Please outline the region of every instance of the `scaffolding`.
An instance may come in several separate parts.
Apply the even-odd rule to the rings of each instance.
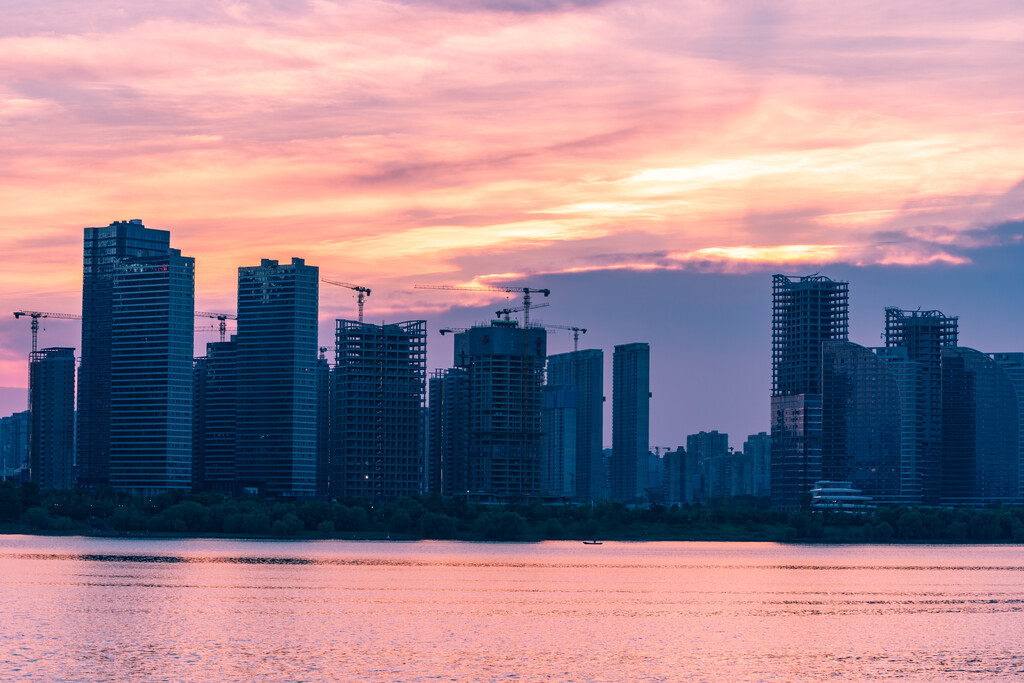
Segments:
[[[849,286],[847,282],[834,281],[827,277],[815,274],[801,277],[773,275],[772,357],[773,361],[772,395],[779,396],[820,392],[820,344],[825,341],[845,341],[848,337],[848,318]]]

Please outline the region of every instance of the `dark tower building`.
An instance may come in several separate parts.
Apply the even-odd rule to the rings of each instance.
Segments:
[[[312,497],[316,490],[318,372],[317,368],[318,268],[306,265],[302,259],[293,258],[289,265],[265,258],[259,266],[239,267],[237,323],[238,402],[236,469],[238,479],[245,489],[276,497]]]
[[[114,270],[110,338],[110,441],[109,476],[112,487],[142,495],[150,495],[169,490],[188,490],[192,483],[192,435],[194,258],[181,256],[177,249],[167,249],[163,255],[123,259]]]
[[[469,372],[465,367],[434,370],[429,380],[429,402],[427,426],[427,450],[425,474],[426,490],[447,496],[466,495],[468,491],[468,472],[470,420]]]
[[[455,366],[465,371],[464,386],[459,372],[451,373],[451,402],[444,407],[446,421],[440,436],[447,449],[441,456],[447,458],[443,465],[444,489],[485,498],[517,499],[538,494],[540,489],[541,393],[546,355],[546,331],[541,327],[520,328],[517,322],[496,320],[485,326],[477,326],[454,336]],[[457,421],[466,415],[465,447],[453,442],[453,438],[462,438]],[[459,404],[463,399],[468,410],[463,412]],[[464,399],[457,394],[460,388],[465,388]],[[457,422],[448,424],[447,417]]]
[[[602,464],[603,430],[603,387],[604,353],[598,348],[548,356],[547,385],[554,387],[570,387],[576,392],[575,460],[575,498],[579,501],[589,501],[603,497],[603,469]]]
[[[614,346],[613,363],[613,444],[609,467],[610,496],[613,500],[629,503],[640,503],[646,500],[648,484],[649,421],[650,387],[650,349],[648,343],[633,343]]]
[[[194,486],[198,489],[229,495],[238,493],[236,465],[238,374],[237,342],[235,336],[229,341],[207,343],[207,356],[196,360],[195,373],[196,391],[194,417],[195,421],[193,455]]]
[[[325,355],[327,347],[320,347],[321,354],[317,361],[317,463],[316,470],[317,474],[316,491],[316,496],[327,496],[329,492],[329,485],[331,461],[332,415],[332,372],[328,361]]]
[[[334,369],[332,423],[335,436],[331,451],[330,491],[333,497],[350,497],[376,503],[420,494],[423,490],[424,416],[424,397],[426,385],[426,322],[421,320],[381,325],[338,319],[336,334],[336,361]]]
[[[69,489],[73,487],[74,432],[75,360],[73,348],[46,348],[31,354],[30,367],[30,420],[29,439],[31,480],[42,488],[57,489]]]
[[[122,259],[166,254],[169,247],[169,232],[144,228],[140,220],[114,222],[106,227],[86,228],[84,235],[83,300],[82,309],[82,359],[79,371],[78,396],[78,458],[81,482],[86,486],[97,487],[109,485],[110,431],[110,392],[113,283],[115,270]]]
[[[821,343],[828,341],[846,341],[848,334],[848,283],[835,281],[820,275],[801,277],[774,275],[772,335],[773,375],[771,406],[772,469],[771,473],[772,505],[779,508],[796,508],[821,475],[822,421],[821,371]]]
[[[886,309],[885,332],[885,347],[888,352],[887,359],[894,364],[903,396],[903,428],[902,487],[904,501],[913,504],[938,504],[940,496],[943,398],[942,375],[942,348],[957,346],[958,318],[943,315],[940,311],[909,311],[891,307]]]

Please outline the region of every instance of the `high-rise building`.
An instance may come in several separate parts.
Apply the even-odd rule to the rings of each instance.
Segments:
[[[260,265],[239,267],[237,322],[238,398],[236,476],[245,490],[273,497],[312,497],[316,489],[318,375],[317,371],[318,267],[306,265],[303,259],[293,258],[290,264],[280,264],[275,260],[263,259]]]
[[[996,503],[1017,504],[1021,503],[1020,476],[1020,417],[1017,390],[1007,369],[987,355],[970,348],[946,346],[942,348],[942,428],[940,494],[940,504],[979,506]]]
[[[544,385],[542,392],[541,486],[542,495],[559,497],[570,500],[576,497],[578,451],[576,443],[578,414],[578,395],[573,387]]]
[[[323,497],[329,495],[329,485],[331,461],[332,415],[332,375],[330,366],[326,356],[327,347],[320,347],[321,354],[317,361],[317,389],[318,393],[317,404],[317,471],[316,492],[317,497]]]
[[[991,358],[1003,368],[1013,385],[1015,390],[1018,406],[1018,457],[1017,484],[1018,496],[1024,499],[1024,353],[1016,352],[1014,353],[998,353],[990,354]]]
[[[426,382],[426,321],[420,320],[381,325],[338,319],[336,331],[336,362],[334,367],[332,424],[335,437],[331,452],[331,473],[329,485],[332,496],[354,498],[376,503],[420,494],[423,490],[424,418],[424,397]]]
[[[440,493],[446,496],[465,495],[469,492],[469,468],[470,428],[469,369],[460,367],[435,370],[429,378],[429,402],[427,426],[427,449],[425,473],[425,487],[428,492]]]
[[[648,343],[632,343],[615,346],[613,358],[613,444],[609,467],[609,482],[611,499],[625,503],[641,503],[647,501],[648,475],[650,380],[650,349]]]
[[[489,325],[480,325],[455,335],[454,354],[456,367],[465,371],[464,379],[459,373],[450,373],[451,381],[435,377],[438,390],[451,390],[450,402],[441,406],[445,423],[439,428],[432,417],[431,458],[445,457],[442,467],[443,489],[485,499],[520,499],[540,493],[541,393],[546,356],[546,331],[541,327],[520,328],[516,321],[493,320]],[[464,420],[465,436],[460,425],[448,421]],[[453,440],[464,437],[464,447]]]
[[[691,469],[696,471],[696,481],[691,480],[695,485],[691,491],[692,501],[721,499],[732,497],[736,493],[733,489],[733,456],[728,445],[728,434],[715,431],[703,431],[687,436],[686,454],[691,464]]]
[[[192,426],[194,259],[182,256],[178,249],[167,249],[163,255],[125,258],[115,267],[111,292],[109,476],[111,486],[141,495],[150,495],[169,490],[188,490],[192,483]]]
[[[69,489],[73,487],[74,443],[75,357],[73,348],[45,348],[31,354],[30,367],[30,422],[29,439],[31,480],[42,488],[55,489]]]
[[[603,497],[603,479],[602,456],[604,399],[603,393],[604,353],[599,349],[587,349],[568,353],[556,354],[548,357],[547,384],[554,387],[571,387],[576,393],[575,474],[575,498],[579,501],[592,501]]]
[[[912,484],[909,491],[902,485],[910,480],[903,474],[914,469],[913,463],[902,463],[902,457],[911,455],[902,449],[902,395],[895,364],[864,347],[847,341],[822,342],[822,435],[821,480],[850,482],[852,487],[860,490],[878,503],[908,503],[918,488]]]
[[[772,334],[773,374],[771,408],[772,467],[771,471],[772,503],[775,507],[792,509],[798,507],[821,475],[822,400],[821,393],[821,343],[827,341],[845,341],[848,335],[848,284],[817,275],[802,277],[774,275]]]
[[[909,503],[935,505],[940,500],[943,396],[942,379],[942,349],[957,346],[958,318],[944,315],[939,311],[903,310],[890,306],[885,313],[885,353],[880,354],[891,363],[903,396],[901,477],[902,498]]]
[[[196,359],[195,373],[193,468],[193,484],[196,489],[228,495],[238,493],[236,465],[238,402],[238,364],[236,339],[233,335],[229,341],[207,343],[207,356]]]
[[[751,494],[758,497],[770,496],[770,474],[771,438],[766,431],[757,434],[748,436],[743,446],[743,452],[751,466]]]
[[[109,484],[110,432],[111,351],[114,273],[123,259],[166,254],[169,247],[169,232],[145,228],[139,219],[128,221],[117,221],[106,227],[86,228],[84,234],[83,298],[82,309],[82,354],[78,386],[78,431],[77,448],[81,483],[97,488]]]
[[[0,476],[4,480],[14,477],[21,477],[23,472],[27,474],[29,467],[29,434],[30,426],[29,411],[25,410],[0,419]]]

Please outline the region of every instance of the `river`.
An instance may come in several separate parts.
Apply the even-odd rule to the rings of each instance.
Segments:
[[[6,680],[281,681],[684,681],[895,680],[1003,680],[1024,676],[1024,548],[1013,546],[836,546],[759,543],[606,543],[553,542],[522,544],[438,542],[167,540],[66,537],[0,536],[0,676]]]

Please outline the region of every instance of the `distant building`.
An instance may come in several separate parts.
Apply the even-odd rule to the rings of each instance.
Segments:
[[[715,431],[704,431],[687,436],[686,453],[689,463],[687,479],[691,486],[687,502],[693,502],[728,498],[736,495],[733,486],[733,455],[729,448],[727,434]]]
[[[440,457],[444,489],[483,499],[511,501],[540,494],[541,460],[541,390],[546,357],[546,331],[541,327],[520,328],[515,321],[493,320],[490,325],[479,325],[454,336],[455,368],[465,371],[448,373],[444,378],[435,376],[433,387],[443,394],[441,406],[435,405],[432,392],[432,458]],[[437,424],[437,410],[441,411],[444,423]]]
[[[317,450],[316,473],[316,495],[321,497],[328,496],[330,492],[329,482],[330,476],[332,444],[332,399],[333,393],[331,368],[325,355],[327,347],[320,347],[321,354],[317,361]]]
[[[470,374],[467,368],[436,369],[429,378],[429,402],[427,426],[427,450],[425,472],[425,487],[428,492],[440,493],[446,496],[465,495],[469,492],[469,462],[471,410],[470,403]]]
[[[260,265],[239,267],[237,323],[238,400],[236,474],[243,489],[271,497],[312,497],[316,490],[317,436],[317,343],[319,270],[294,257],[289,264],[279,264],[277,260],[263,259]]]
[[[576,495],[578,452],[576,439],[578,434],[577,425],[579,412],[577,391],[573,388],[562,386],[544,386],[542,396],[542,425],[543,435],[541,445],[541,494],[547,496],[557,496],[567,499],[574,499]]]
[[[0,464],[2,479],[6,480],[15,477],[20,478],[23,471],[27,474],[29,467],[29,434],[30,426],[29,411],[25,410],[0,419]]]
[[[642,503],[647,501],[648,475],[650,376],[650,349],[648,343],[633,343],[615,346],[613,358],[613,440],[612,453],[609,464],[609,481],[611,499],[625,503]]]
[[[1018,496],[1024,499],[1024,353],[1017,352],[1015,353],[994,353],[989,356],[1006,372],[1015,389],[1018,406],[1018,453],[1017,460],[1018,464],[1017,483]]]
[[[817,275],[802,277],[773,275],[772,353],[773,369],[771,408],[771,427],[772,461],[771,472],[772,506],[784,509],[796,509],[821,477],[822,400],[821,393],[821,343],[828,341],[846,341],[848,334],[848,284]]]
[[[207,343],[207,356],[196,360],[195,373],[193,467],[194,487],[198,490],[210,491],[226,495],[239,493],[236,468],[238,401],[239,386],[237,344],[236,339],[233,335],[229,341]]]
[[[575,457],[575,498],[579,501],[590,501],[604,498],[602,456],[604,399],[603,392],[604,354],[601,349],[587,349],[548,356],[547,385],[555,387],[570,387],[575,391],[577,406],[576,410]]]
[[[75,419],[74,411],[75,391],[75,357],[73,348],[45,348],[31,354],[30,365],[30,421],[29,438],[30,460],[30,479],[42,488],[53,489],[73,489],[74,441]]]
[[[771,437],[764,431],[757,434],[748,436],[743,446],[743,452],[751,468],[751,494],[758,497],[770,496],[770,473]]]
[[[674,450],[666,451],[663,457],[663,496],[665,504],[677,504],[689,502],[686,495],[686,455],[684,447],[678,447]]]
[[[331,457],[330,493],[334,497],[349,497],[376,503],[420,494],[423,490],[424,416],[424,397],[426,385],[426,322],[421,320],[379,325],[348,320],[338,320],[336,334],[336,360],[334,369],[332,422],[334,435]]]
[[[82,306],[82,343],[78,387],[78,431],[77,448],[81,483],[91,487],[101,487],[110,484],[110,437],[112,324],[114,274],[124,259],[164,255],[169,251],[169,235],[167,231],[145,228],[139,219],[117,221],[106,227],[85,228]]]
[[[110,382],[109,477],[111,487],[141,495],[150,495],[170,490],[189,490],[192,484],[192,435],[194,258],[181,256],[179,249],[167,249],[163,255],[124,258],[113,271],[110,340]]]

